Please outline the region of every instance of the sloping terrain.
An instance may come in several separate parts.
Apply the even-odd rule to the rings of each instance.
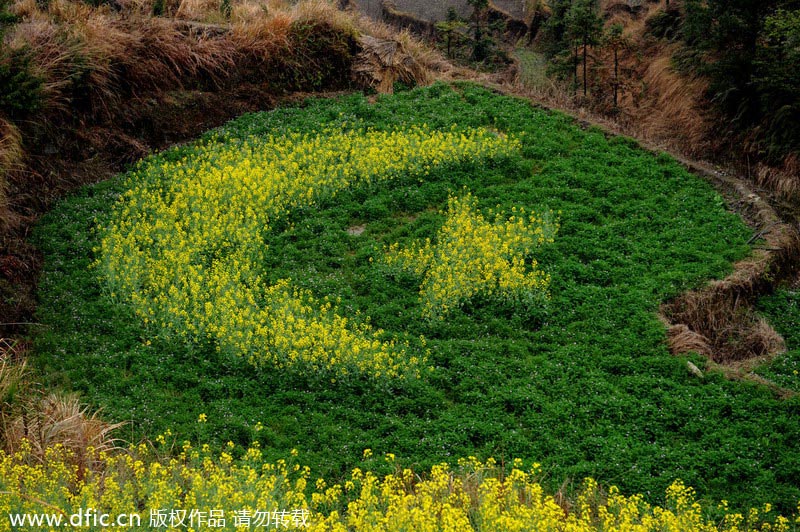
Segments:
[[[110,450],[116,437],[159,444],[157,455],[129,451],[157,469],[185,440],[223,450],[208,461],[226,472],[232,460],[281,460],[294,455],[336,484],[355,466],[380,475],[409,464],[462,503],[474,529],[492,529],[496,516],[519,511],[519,520],[537,504],[529,489],[555,494],[536,512],[547,526],[580,516],[585,526],[599,526],[602,507],[650,517],[641,500],[672,508],[653,527],[782,525],[771,508],[790,516],[799,497],[796,295],[792,284],[772,293],[777,281],[793,281],[799,250],[793,204],[753,193],[742,180],[706,165],[676,161],[584,123],[468,84],[406,91],[406,86],[430,83],[439,74],[491,79],[453,67],[414,39],[322,2],[281,3],[163,2],[91,7],[80,3],[19,1],[10,8],[20,19],[8,32],[0,66],[17,65],[39,100],[2,108],[2,247],[0,251],[1,335],[0,393],[3,447],[22,453],[4,463],[8,480],[39,459],[48,470],[26,470],[46,491],[21,494],[13,505],[73,505],[75,500],[49,499],[48,474],[72,486],[90,477],[101,494],[108,464],[87,449]],[[605,2],[606,23],[622,22],[638,49],[622,50],[622,70],[629,81],[609,131],[627,131],[698,156],[714,150],[701,78],[688,78],[672,66],[676,43],[650,35],[662,3]],[[366,526],[340,496],[318,483],[313,508],[333,524],[335,507],[354,528]],[[594,112],[608,112],[609,49],[592,53]],[[606,125],[581,99],[540,90],[545,100]],[[275,112],[246,115],[199,140],[134,162],[151,152],[190,139],[234,116],[275,106]],[[519,456],[532,475],[507,492],[503,478]],[[482,506],[478,496],[497,480],[505,504]],[[30,241],[32,224],[68,191],[99,180],[47,213]],[[501,462],[468,460],[452,475],[436,467],[472,455]],[[338,99],[305,101],[306,91],[340,90]],[[734,512],[754,505],[761,509],[743,525]],[[690,505],[696,495],[676,478],[694,486],[703,504],[702,516]],[[643,499],[614,499],[611,483]],[[135,220],[149,220],[135,239],[125,240]],[[63,457],[46,450],[57,442],[68,447]],[[716,504],[724,498],[734,510],[726,518]],[[685,163],[717,188],[684,171]],[[116,471],[137,481],[121,460]],[[487,150],[466,149],[477,137]],[[528,78],[550,87],[539,71]],[[365,88],[371,96],[343,94]],[[293,480],[305,487],[306,472]],[[543,69],[539,55],[528,63]]]
[[[329,475],[358,463],[363,447],[398,455],[404,462],[426,467],[455,456],[528,456],[542,463],[552,489],[589,475],[611,480],[627,492],[641,492],[655,502],[676,477],[694,486],[703,497],[742,506],[768,501],[788,513],[797,497],[797,398],[783,400],[764,387],[726,380],[720,373],[697,378],[686,369],[686,360],[668,354],[665,329],[656,316],[660,303],[729,270],[731,262],[748,254],[749,231],[705,182],[689,174],[667,156],[654,157],[625,139],[607,139],[599,130],[580,130],[568,118],[468,85],[456,91],[439,85],[370,102],[360,96],[309,102],[307,108],[244,116],[196,144],[156,156],[128,177],[88,190],[46,217],[36,239],[47,255],[38,320],[49,325],[36,338],[37,364],[52,383],[79,390],[114,419],[131,419],[131,436],[169,431],[178,436],[247,445],[252,437],[275,459],[296,447],[314,470]],[[384,184],[360,185],[290,213],[263,237],[267,255],[258,260],[257,278],[271,287],[286,280],[357,324],[369,324],[431,367],[410,380],[394,381],[365,375],[296,370],[250,363],[211,337],[186,335],[168,325],[144,325],[90,264],[101,255],[97,232],[85,223],[89,212],[102,227],[114,218],[113,203],[131,184],[172,178],[158,169],[192,159],[222,143],[246,146],[252,136],[318,133],[323,125],[334,128],[391,130],[424,124],[435,129],[488,127],[521,141],[519,153],[437,167]],[[463,196],[468,191],[477,198],[477,209],[509,217],[514,209],[543,214],[551,211],[560,226],[552,242],[531,253],[550,280],[549,300],[508,301],[483,294],[460,302],[445,321],[426,317],[418,276],[393,270],[383,258],[395,242],[403,250],[427,239],[437,243],[449,196]]]

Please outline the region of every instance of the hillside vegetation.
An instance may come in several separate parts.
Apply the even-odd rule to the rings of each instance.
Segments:
[[[0,0],[0,530],[28,528],[9,514],[29,511],[58,520],[82,509],[141,514],[141,529],[167,529],[169,520],[195,509],[189,527],[202,529],[223,510],[225,527],[284,525],[317,530],[797,530],[800,525],[800,392],[797,295],[798,231],[737,178],[709,172],[717,190],[667,155],[645,150],[633,140],[458,79],[463,77],[537,97],[585,116],[610,118],[644,138],[663,140],[687,154],[733,161],[784,200],[780,213],[791,218],[796,190],[796,5],[793,1],[719,2],[557,0],[526,3],[524,21],[486,0],[468,0],[470,17],[421,25],[451,60],[467,62],[484,73],[458,67],[410,35],[361,16],[344,2],[258,0]],[[393,22],[415,26],[416,17],[386,5]]]
[[[36,337],[36,364],[51,383],[78,390],[114,420],[131,420],[129,439],[170,431],[176,438],[245,446],[259,440],[266,459],[277,460],[295,448],[316,473],[333,477],[361,462],[363,447],[395,454],[402,463],[425,469],[454,457],[523,457],[540,461],[548,490],[594,475],[655,503],[677,477],[695,488],[702,499],[743,507],[767,502],[790,514],[797,501],[797,399],[780,400],[765,388],[728,381],[720,375],[691,376],[684,360],[668,355],[664,327],[655,315],[661,302],[730,269],[730,263],[746,254],[749,232],[708,186],[666,157],[653,157],[625,139],[607,139],[599,131],[579,129],[565,117],[467,85],[457,91],[438,85],[369,102],[362,96],[308,102],[307,106],[245,116],[197,142],[147,159],[125,177],[86,190],[47,216],[36,235],[46,257],[38,319],[47,325]],[[213,247],[188,256],[195,274],[186,279],[187,299],[181,297],[183,279],[168,289],[174,309],[158,310],[161,278],[176,269],[161,270],[155,261],[181,259],[169,241],[202,242],[228,223],[222,215],[209,216],[195,199],[190,208],[202,217],[162,223],[157,204],[137,202],[136,197],[152,189],[174,210],[185,202],[184,190],[209,202],[209,193],[193,169],[249,165],[248,146],[297,136],[324,146],[328,135],[414,130],[419,127],[465,135],[474,128],[496,130],[513,141],[509,148],[463,160],[437,155],[438,163],[401,170],[386,180],[355,181],[344,189],[312,188],[312,196],[273,217],[258,235],[261,251],[247,251],[246,241],[209,239]],[[546,298],[519,284],[509,299],[489,275],[453,303],[425,290],[428,267],[398,268],[392,254],[421,258],[442,244],[447,225],[481,224],[474,213],[501,225],[523,210],[559,226],[546,243],[494,260],[523,261],[525,272],[539,269],[549,277]],[[339,322],[324,315],[346,317],[349,331],[377,330],[401,352],[424,361],[417,374],[401,379],[352,366],[346,359],[293,366],[274,361],[271,352],[291,360],[291,320],[317,320],[329,332]],[[107,268],[120,247],[102,245],[101,236],[127,218],[145,221],[158,229],[136,245],[146,254],[117,274]],[[269,343],[253,352],[242,352],[231,342],[249,330],[234,330],[237,318],[252,312],[286,316],[280,328],[266,332]],[[450,228],[454,250],[486,263],[477,251],[491,232],[481,229],[478,241]],[[210,290],[189,288],[224,278],[226,257],[239,257],[238,277]],[[438,286],[470,286],[469,276],[452,261],[452,281],[443,276]],[[334,169],[341,159],[357,167],[364,151],[332,159],[323,176],[345,175]],[[229,308],[225,298],[244,296],[237,283],[254,295]],[[275,306],[275,293],[281,301],[304,300],[302,307]],[[219,156],[231,149],[241,150],[240,163]],[[247,181],[233,180],[228,202]],[[430,295],[446,320],[430,314]],[[467,211],[452,200],[474,196]],[[249,231],[225,233],[246,240]],[[309,160],[296,171],[317,168]],[[206,293],[225,293],[203,302]],[[271,171],[261,179],[280,179]]]
[[[797,54],[800,30],[797,1],[785,0],[728,2],[687,0],[657,1],[603,0],[539,0],[528,3],[528,39],[517,42],[525,47],[519,65],[522,70],[520,79],[539,97],[558,106],[590,112],[610,120],[637,137],[653,140],[696,158],[715,160],[735,167],[762,186],[796,202],[800,181],[797,163],[800,141],[797,135],[800,105],[800,58]],[[525,54],[533,51],[547,58],[547,68]],[[544,70],[563,83],[543,82],[540,77]]]

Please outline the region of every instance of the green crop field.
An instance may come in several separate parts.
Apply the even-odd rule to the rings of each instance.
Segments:
[[[552,491],[578,489],[585,476],[662,504],[667,486],[680,478],[713,508],[724,498],[736,509],[769,502],[786,514],[795,513],[800,495],[800,399],[778,400],[769,390],[712,374],[697,379],[686,370],[686,359],[669,355],[657,311],[661,302],[729,272],[733,261],[747,256],[750,231],[711,187],[666,156],[653,156],[626,139],[579,127],[567,117],[470,85],[436,85],[369,101],[361,95],[311,100],[303,106],[244,116],[192,143],[152,156],[119,178],[83,189],[43,218],[34,238],[46,258],[40,285],[34,364],[46,383],[78,391],[109,420],[131,422],[117,434],[130,442],[164,434],[222,449],[229,440],[239,448],[257,440],[266,459],[278,460],[294,449],[316,475],[340,479],[351,467],[394,468],[362,452],[393,453],[399,463],[419,470],[468,456],[541,464],[542,482]],[[780,366],[781,385],[798,389],[799,376]]]
[[[800,392],[800,329],[800,293],[796,290],[779,289],[773,294],[762,299],[759,306],[762,312],[784,338],[786,342],[787,351],[779,356],[769,364],[759,369],[759,373],[779,385],[795,391]]]

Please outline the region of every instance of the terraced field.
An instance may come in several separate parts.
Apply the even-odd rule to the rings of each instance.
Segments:
[[[775,398],[769,390],[710,374],[698,379],[686,370],[686,360],[667,353],[664,327],[656,316],[660,302],[730,271],[732,262],[747,255],[750,231],[711,187],[666,156],[653,156],[629,140],[581,129],[564,116],[470,85],[436,85],[370,101],[361,94],[244,116],[194,142],[148,158],[120,178],[85,189],[47,215],[35,237],[47,260],[40,285],[39,332],[34,339],[36,368],[48,383],[76,390],[113,421],[131,421],[119,435],[133,442],[145,437],[198,442],[240,454],[255,440],[265,461],[286,458],[293,448],[315,475],[337,480],[354,466],[388,474],[399,464],[421,470],[470,456],[538,468],[537,479],[551,492],[577,493],[585,476],[659,504],[676,478],[692,486],[712,517],[723,499],[734,509],[771,503],[773,510],[792,515],[800,498],[800,400]],[[784,386],[797,388],[798,374],[780,369]]]

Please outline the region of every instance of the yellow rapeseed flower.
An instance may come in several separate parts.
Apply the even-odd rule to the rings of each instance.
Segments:
[[[545,296],[551,277],[539,269],[535,259],[525,260],[535,247],[552,241],[558,226],[543,218],[526,214],[524,209],[513,208],[514,215],[506,219],[498,213],[493,221],[489,221],[477,210],[476,199],[467,192],[462,198],[449,198],[445,222],[433,243],[427,238],[424,244],[402,249],[395,243],[388,247],[384,260],[387,264],[415,274],[421,278],[420,295],[423,317],[441,319],[477,294],[514,302],[531,302],[538,297]]]
[[[237,462],[228,451],[163,459],[145,447],[133,446],[126,452],[103,456],[96,468],[79,471],[64,446],[48,448],[45,462],[34,459],[30,445],[22,445],[16,453],[0,452],[0,514],[47,514],[68,516],[88,508],[113,516],[125,513],[142,515],[142,530],[149,530],[147,513],[153,510],[200,511],[222,510],[229,518],[225,530],[233,530],[233,512],[288,512],[305,518],[305,526],[296,526],[295,530],[329,531],[403,531],[458,532],[481,531],[658,532],[789,532],[798,516],[762,518],[773,509],[770,505],[741,514],[724,510],[719,522],[706,518],[692,488],[677,480],[667,490],[665,507],[649,505],[641,495],[625,496],[614,485],[603,491],[594,479],[586,479],[567,510],[552,495],[548,495],[534,475],[520,470],[516,461],[510,471],[504,471],[494,460],[462,459],[456,469],[443,462],[420,474],[404,468],[382,477],[371,471],[354,470],[345,484],[333,484],[320,479],[310,484],[311,470],[283,460],[263,464],[258,448],[248,449],[243,460]],[[0,531],[11,530],[9,518],[0,520]]]
[[[115,208],[112,222],[103,229],[97,265],[111,294],[127,302],[144,322],[160,328],[162,333],[188,342],[214,340],[219,351],[240,355],[253,364],[327,371],[344,376],[352,372],[397,378],[418,372],[419,357],[407,356],[407,346],[382,337],[381,332],[343,317],[336,308],[315,299],[310,292],[296,288],[288,278],[268,285],[259,269],[270,253],[263,241],[276,222],[295,209],[309,206],[348,187],[393,179],[404,175],[425,175],[433,166],[506,154],[519,148],[519,141],[481,129],[437,131],[424,126],[392,131],[328,129],[314,135],[291,133],[281,136],[254,137],[236,141],[212,140],[195,148],[192,154],[178,160],[142,162],[130,179],[130,190],[123,194]]]

